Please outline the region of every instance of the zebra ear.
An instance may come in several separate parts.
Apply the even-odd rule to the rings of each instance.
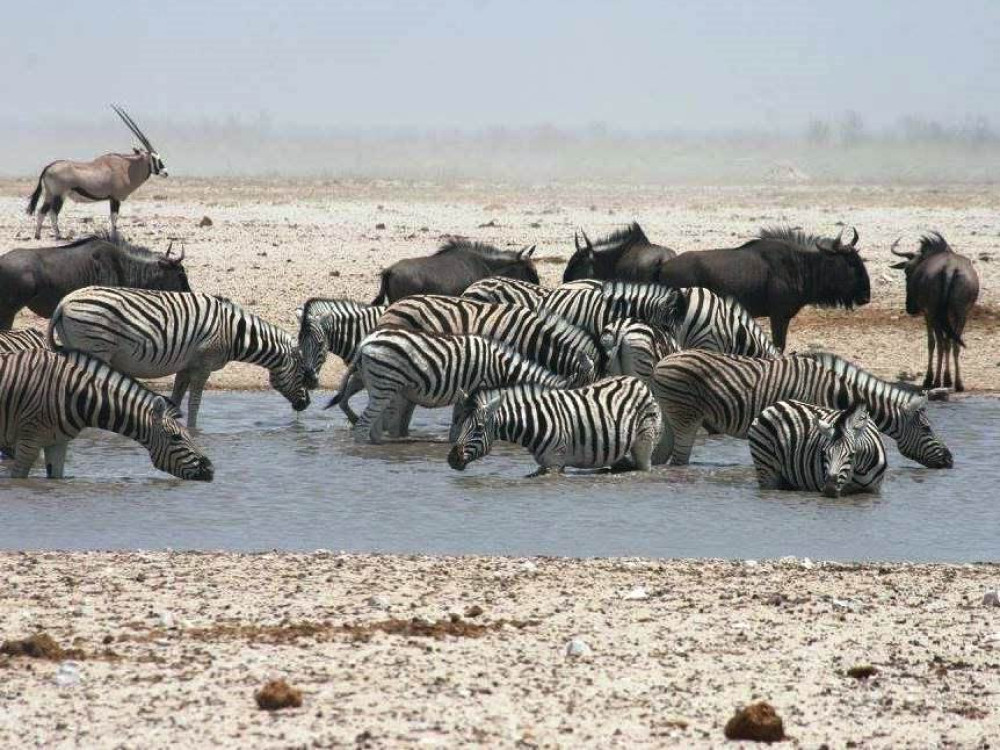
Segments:
[[[919,396],[912,399],[904,408],[904,413],[914,413],[924,409],[928,403],[928,399],[924,396]]]
[[[824,438],[828,440],[833,440],[835,436],[835,429],[833,424],[822,419],[817,419],[817,427]]]
[[[158,420],[162,420],[168,409],[168,405],[165,399],[161,396],[156,396],[152,405],[154,417]]]
[[[300,308],[296,308],[295,312],[296,318],[299,322],[301,322],[303,317],[303,310],[300,306]]]

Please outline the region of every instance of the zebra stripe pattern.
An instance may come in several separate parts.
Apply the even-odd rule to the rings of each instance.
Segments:
[[[132,378],[112,369],[99,360],[81,352],[55,352],[39,349],[0,355],[0,444],[14,446],[16,454],[11,476],[25,478],[44,449],[47,474],[50,478],[63,478],[67,444],[85,428],[95,428],[114,432],[130,438],[146,447],[155,467],[180,478],[207,481],[213,478],[213,465],[195,446],[188,431],[177,422],[178,412],[167,401]]]
[[[461,393],[467,393],[479,388],[504,386],[524,382],[559,388],[581,384],[577,380],[558,375],[523,357],[512,349],[482,336],[470,335],[451,335],[394,329],[375,331],[361,343],[355,363],[369,395],[368,405],[352,430],[356,441],[380,443],[385,412],[390,409],[413,408],[404,404],[437,407],[452,405],[458,401]]]
[[[878,492],[887,467],[886,453],[878,429],[868,417],[866,404],[860,402],[848,410],[838,411],[796,401],[781,401],[763,410],[752,424],[748,434],[749,446],[760,486],[765,489],[799,490],[818,491],[829,497],[858,492]]]
[[[565,285],[553,291],[546,300],[543,309],[557,315],[597,336],[610,324],[623,317],[630,317],[656,327],[666,328],[672,318],[676,291],[662,285],[626,282],[607,281],[601,284],[600,288],[593,287],[593,281],[585,285]]]
[[[588,386],[570,390],[549,390],[528,386],[480,391],[467,398],[461,409],[463,419],[458,438],[449,454],[449,466],[461,471],[470,463],[488,454],[494,441],[503,440],[524,446],[531,452],[540,468],[536,475],[569,467],[591,469],[606,467],[647,471],[651,468],[651,455],[660,438],[663,426],[659,408],[648,387],[640,379],[629,377],[611,377]]]
[[[299,345],[305,366],[318,376],[329,352],[349,363],[353,360],[359,343],[376,328],[377,322],[388,306],[374,306],[346,299],[312,298],[304,303],[300,313]]]
[[[513,304],[533,310],[539,309],[552,290],[537,284],[522,280],[503,277],[490,277],[473,283],[462,294],[463,298],[484,302],[498,304]]]
[[[0,331],[0,354],[47,348],[46,338],[44,333],[36,329],[24,329],[20,330],[8,330]]]
[[[574,378],[589,373],[591,381],[595,370],[603,370],[603,356],[594,337],[585,330],[577,327],[554,315],[533,311],[516,305],[486,303],[468,299],[434,295],[415,295],[393,303],[379,321],[379,328],[396,327],[421,331],[451,334],[473,334],[483,336],[507,346],[555,373]]]
[[[837,357],[791,356],[778,359],[763,359],[689,350],[668,356],[656,366],[652,387],[667,424],[664,441],[657,453],[657,461],[671,456],[674,464],[688,463],[698,426],[707,420],[718,431],[745,439],[754,419],[767,407],[784,400],[796,400],[830,408],[845,408],[858,401],[865,403],[870,417],[882,432],[895,440],[901,454],[930,468],[949,468],[953,465],[950,451],[934,432],[926,415],[926,399],[881,380]]]
[[[164,292],[106,287],[88,287],[66,295],[50,320],[49,341],[54,348],[57,337],[65,348],[86,351],[132,377],[150,378],[165,377],[176,373],[172,400],[179,405],[190,385],[188,428],[195,427],[203,389],[211,372],[221,368],[231,361],[239,361],[262,366],[270,371],[270,383],[291,402],[295,410],[305,409],[309,403],[308,387],[315,386],[315,375],[305,365],[295,341],[288,333],[254,315],[227,299],[198,293]]]
[[[659,329],[629,318],[624,318],[609,324],[602,332],[600,338],[601,346],[607,359],[607,374],[612,375],[625,375],[639,378],[648,385],[652,379],[653,372],[658,362],[664,357],[678,350],[677,344],[671,335]]]
[[[767,335],[739,302],[732,298],[724,298],[705,288],[696,287],[680,290],[676,298],[671,329],[680,349],[699,349],[727,354],[772,358],[782,356],[780,352]]]

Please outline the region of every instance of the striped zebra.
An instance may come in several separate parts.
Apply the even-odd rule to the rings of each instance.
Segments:
[[[629,318],[622,318],[611,323],[601,332],[600,343],[607,362],[607,375],[624,375],[637,377],[649,385],[656,365],[664,357],[678,350],[677,344],[671,335],[659,329]]]
[[[813,356],[790,356],[778,359],[765,359],[728,355],[689,349],[669,356],[659,363],[654,373],[652,389],[660,404],[665,420],[664,440],[656,454],[657,461],[671,457],[674,464],[686,464],[690,456],[698,426],[706,420],[720,432],[745,439],[754,419],[766,408],[780,401],[796,400],[830,408],[842,409],[857,401],[865,402],[870,417],[880,431],[894,439],[901,454],[930,468],[951,468],[953,461],[950,451],[934,433],[927,416],[925,398],[881,380],[833,355]]]
[[[390,409],[412,412],[413,406],[438,407],[456,404],[462,392],[468,393],[478,388],[505,386],[523,382],[558,388],[579,385],[592,379],[588,373],[577,378],[560,376],[529,360],[507,346],[478,335],[453,335],[394,329],[376,330],[361,343],[354,363],[369,394],[368,406],[352,429],[356,442],[381,443],[384,420]],[[400,423],[409,424],[409,414],[405,414]],[[336,395],[327,408],[337,402]]]
[[[465,399],[459,411],[462,417],[460,432],[448,456],[449,466],[462,471],[469,463],[489,454],[493,441],[502,440],[522,445],[530,451],[541,468],[530,476],[543,475],[554,469],[561,472],[567,467],[590,469],[602,468],[650,470],[652,451],[660,440],[663,426],[660,410],[647,385],[636,377],[609,377],[587,386],[570,390],[554,390],[531,386],[480,390]]]
[[[782,356],[780,352],[767,335],[739,302],[732,298],[720,296],[708,289],[696,287],[678,290],[675,300],[670,328],[680,349],[699,349],[727,354],[772,358]]]
[[[463,298],[434,295],[416,295],[394,302],[379,320],[379,328],[401,328],[435,333],[480,335],[506,345],[533,361],[560,375],[574,377],[584,372],[603,371],[602,354],[595,337],[555,315],[540,311],[533,311],[516,305],[487,303]]]
[[[566,285],[553,291],[543,305],[543,310],[557,315],[597,336],[611,323],[620,318],[629,317],[656,327],[666,328],[673,317],[673,306],[678,293],[670,288],[655,284],[607,281],[598,288],[590,283],[582,288],[578,285]]]
[[[764,409],[751,425],[748,435],[749,445],[760,486],[765,489],[818,491],[831,498],[857,492],[878,492],[887,467],[885,449],[877,427],[868,417],[867,406],[861,401],[848,410],[839,411],[790,400],[776,403]]]
[[[306,367],[296,342],[288,333],[248,312],[229,300],[205,294],[155,291],[105,287],[88,287],[66,295],[50,320],[49,343],[55,349],[57,337],[64,347],[88,352],[132,377],[155,378],[176,374],[172,396],[173,402],[179,405],[190,386],[188,429],[195,428],[203,390],[210,374],[234,360],[262,366],[270,370],[270,384],[289,400],[296,411],[304,410],[309,404],[308,388],[316,385],[315,374]]]
[[[16,446],[16,455],[10,476],[25,478],[44,449],[47,477],[63,478],[68,443],[85,428],[95,428],[114,432],[135,440],[148,450],[154,467],[183,479],[210,481],[214,473],[211,461],[197,449],[189,433],[178,421],[176,408],[132,378],[117,371],[95,358],[80,352],[59,352],[37,349],[0,355],[0,444]]]
[[[300,321],[298,342],[306,368],[318,376],[329,352],[340,357],[347,365],[353,361],[359,343],[376,328],[378,320],[388,306],[366,304],[344,299],[310,298],[297,313]],[[360,380],[351,381],[346,371],[338,389],[342,396],[338,404],[352,424],[357,421],[357,416],[348,405],[349,398],[360,389]]]
[[[502,304],[514,304],[534,310],[539,308],[553,290],[524,280],[493,276],[477,281],[470,285],[462,294],[463,298],[489,303]]]
[[[23,329],[19,330],[0,330],[0,354],[4,354],[22,351],[48,348],[45,333],[36,329]]]

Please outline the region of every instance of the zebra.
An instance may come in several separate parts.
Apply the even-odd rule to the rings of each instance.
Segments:
[[[379,320],[379,328],[398,328],[443,333],[480,335],[506,345],[557,374],[571,377],[579,374],[581,366],[588,371],[596,365],[599,371],[603,370],[601,351],[594,336],[560,317],[543,311],[533,311],[514,304],[498,304],[438,295],[416,295],[394,302]]]
[[[705,288],[694,287],[680,290],[674,299],[673,317],[670,327],[679,349],[700,349],[722,353],[769,358],[780,357],[781,353],[754,319],[738,301],[730,297],[722,297]]]
[[[87,287],[65,296],[51,318],[48,335],[50,347],[57,348],[57,338],[64,347],[88,352],[132,377],[155,378],[176,374],[171,401],[179,405],[190,386],[188,429],[195,429],[203,391],[210,374],[233,360],[266,367],[270,372],[270,384],[289,400],[296,411],[304,410],[309,404],[308,389],[316,386],[316,375],[307,368],[295,340],[286,332],[243,309],[229,299],[198,293],[169,292],[103,287]]]
[[[212,481],[214,474],[212,463],[193,443],[190,433],[177,420],[179,413],[173,405],[132,378],[113,369],[96,358],[81,352],[34,349],[0,356],[0,393],[4,394],[0,412],[0,443],[16,446],[16,457],[11,472],[13,478],[25,478],[44,449],[47,477],[63,478],[68,443],[85,428],[104,429],[130,438],[146,447],[155,467],[182,479]]]
[[[375,329],[378,321],[388,307],[384,305],[369,305],[345,299],[312,298],[306,301],[299,312],[300,325],[298,342],[306,368],[318,376],[329,351],[338,356],[349,365],[354,359],[358,344]],[[357,416],[349,406],[348,399],[362,387],[359,379],[350,379],[346,371],[338,389],[341,396],[338,404],[352,424],[357,421]]]
[[[0,355],[14,352],[38,349],[48,349],[45,333],[36,329],[23,329],[19,330],[0,330]]]
[[[842,409],[857,401],[865,402],[870,416],[880,431],[894,439],[901,454],[930,468],[952,468],[952,454],[932,429],[926,413],[926,398],[883,381],[834,355],[794,355],[776,359],[763,359],[688,349],[662,359],[654,372],[652,389],[660,404],[665,422],[664,439],[655,456],[658,462],[670,457],[675,464],[687,464],[698,427],[705,419],[719,431],[732,436],[746,438],[752,422],[765,408],[777,402],[792,399],[830,408]]]
[[[751,425],[748,435],[749,445],[760,486],[765,489],[785,489],[819,491],[831,498],[854,492],[878,492],[887,467],[885,449],[877,427],[869,418],[866,404],[860,401],[848,410],[839,411],[797,401],[789,400],[776,403],[764,409]]]
[[[369,394],[368,406],[352,429],[356,442],[381,443],[383,420],[389,408],[412,410],[414,405],[438,407],[456,404],[461,392],[470,392],[476,388],[512,385],[521,382],[536,383],[555,388],[571,387],[592,380],[592,373],[582,373],[574,378],[559,375],[524,357],[511,348],[482,336],[445,334],[397,329],[376,330],[360,344],[353,367],[357,369]],[[327,409],[338,401],[336,396],[328,404]],[[400,423],[409,424],[408,413]],[[453,424],[452,438],[458,426]]]
[[[678,292],[662,285],[630,282],[607,281],[597,287],[591,282],[584,286],[573,284],[555,289],[544,302],[543,309],[564,318],[569,322],[599,336],[607,325],[622,317],[630,317],[660,328],[667,328],[674,314],[673,310]]]
[[[614,470],[650,470],[652,451],[660,440],[663,426],[660,410],[647,385],[637,378],[620,376],[603,379],[591,385],[570,390],[552,390],[533,385],[481,390],[464,399],[459,412],[464,416],[458,437],[449,453],[448,462],[453,469],[464,470],[469,463],[489,454],[493,440],[504,440],[522,445],[532,453],[540,468],[530,476],[541,476],[554,469],[561,473],[567,467],[591,469],[608,467]]]
[[[636,377],[650,385],[655,367],[662,358],[679,350],[677,344],[671,335],[662,330],[630,318],[621,318],[607,325],[601,333],[600,342],[607,364],[606,371],[608,375],[626,375]]]
[[[553,290],[528,281],[504,277],[494,276],[477,281],[470,285],[462,294],[463,298],[491,303],[506,304],[514,304],[534,310],[539,308]]]

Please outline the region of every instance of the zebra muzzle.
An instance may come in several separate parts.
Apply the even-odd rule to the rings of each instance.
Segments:
[[[823,495],[829,498],[839,498],[841,494],[841,488],[835,480],[832,480],[825,483],[822,490]]]
[[[462,450],[455,445],[449,452],[448,457],[448,464],[453,470],[463,471],[469,463]]]

